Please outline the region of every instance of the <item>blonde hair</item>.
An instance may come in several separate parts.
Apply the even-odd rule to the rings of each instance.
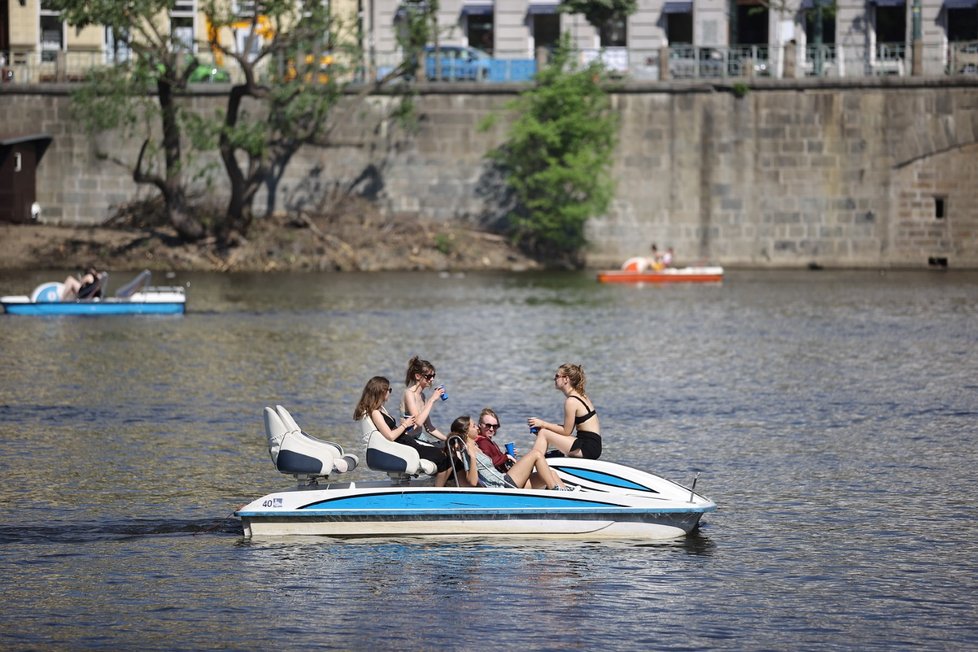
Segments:
[[[558,368],[557,373],[568,378],[570,382],[572,389],[583,396],[586,396],[585,389],[586,380],[584,371],[582,366],[569,363],[565,363]]]
[[[486,407],[481,410],[479,415],[478,420],[481,425],[484,417],[488,415],[496,419],[497,423],[501,425],[501,422],[498,416],[491,407]]]

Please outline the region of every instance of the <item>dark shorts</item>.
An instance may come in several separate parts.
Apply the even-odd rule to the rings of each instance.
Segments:
[[[572,446],[570,451],[580,450],[583,457],[587,459],[592,459],[596,460],[600,457],[602,450],[601,438],[599,434],[588,431],[578,431],[576,440]]]
[[[403,434],[395,440],[398,443],[409,446],[417,450],[420,458],[433,462],[436,465],[438,473],[447,470],[450,466],[450,461],[443,449],[421,443],[414,437]]]

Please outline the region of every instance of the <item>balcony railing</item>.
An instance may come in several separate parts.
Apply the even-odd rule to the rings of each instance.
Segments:
[[[684,45],[653,49],[625,48],[590,49],[579,52],[582,64],[599,58],[618,77],[640,81],[744,79],[759,77],[783,78],[820,77],[849,78],[889,75],[908,76],[912,70],[912,49],[903,43],[878,43],[870,50],[837,44],[768,46],[735,46],[731,47]],[[41,52],[10,51],[0,53],[0,83],[81,82],[91,69],[112,64],[113,53],[60,51],[52,58]],[[946,46],[930,44],[923,46],[921,64],[924,75],[978,75],[978,41],[953,42]],[[478,77],[485,82],[531,82],[538,63],[532,58],[513,58],[498,57],[490,59],[486,74]],[[357,79],[376,79],[399,64],[403,57],[398,51],[375,56],[357,68]],[[227,71],[233,81],[241,77],[240,71],[229,65]],[[442,74],[449,82],[467,82],[460,74],[458,79]],[[201,63],[210,65],[209,56],[199,55]]]

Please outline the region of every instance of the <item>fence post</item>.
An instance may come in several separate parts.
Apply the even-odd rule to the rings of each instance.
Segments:
[[[670,50],[668,46],[661,46],[659,49],[659,81],[666,81],[670,79],[670,71],[669,64]]]

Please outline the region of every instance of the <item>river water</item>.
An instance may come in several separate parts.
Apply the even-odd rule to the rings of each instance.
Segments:
[[[187,316],[39,318],[0,316],[0,342],[6,363],[0,378],[0,573],[3,585],[0,643],[2,649],[477,649],[489,646],[510,649],[957,649],[978,647],[978,530],[974,489],[978,466],[978,274],[966,272],[731,272],[722,286],[602,287],[588,273],[180,275],[165,281],[188,287]],[[292,482],[274,470],[263,442],[261,407],[281,402],[309,432],[358,448],[352,410],[366,379],[380,373],[402,387],[405,362],[415,352],[434,362],[451,398],[436,407],[434,421],[445,430],[453,418],[492,404],[502,417],[501,440],[528,446],[525,417],[560,418],[561,395],[551,387],[554,368],[566,361],[583,363],[602,422],[606,457],[687,483],[699,472],[698,489],[720,505],[692,537],[660,543],[613,542],[245,539],[230,512],[247,501]],[[63,273],[1,273],[0,294],[20,294]],[[364,467],[352,479],[376,476]]]

